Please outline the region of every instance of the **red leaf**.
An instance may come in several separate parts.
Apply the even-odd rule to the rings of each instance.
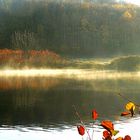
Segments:
[[[98,114],[96,110],[92,110],[92,116],[93,120],[96,120],[98,116]]]
[[[132,113],[128,112],[123,112],[122,111],[121,116],[126,116]]]
[[[77,127],[79,134],[83,136],[85,133],[85,128],[82,126],[81,125],[77,126]]]
[[[111,135],[106,129],[104,132],[103,130],[103,140],[112,140]]]
[[[128,135],[126,135],[123,140],[131,140],[131,137]]]
[[[104,138],[106,138],[110,136],[110,133],[106,130],[102,132],[104,133],[103,134]]]

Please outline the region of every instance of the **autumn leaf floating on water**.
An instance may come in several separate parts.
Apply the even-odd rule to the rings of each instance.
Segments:
[[[125,107],[127,111],[125,112],[123,112],[122,111],[121,116],[126,116],[131,114],[132,118],[133,117],[135,108],[135,104],[132,102],[128,102]]]
[[[85,129],[84,126],[80,125],[78,127],[77,125],[78,132],[82,137],[85,133]]]

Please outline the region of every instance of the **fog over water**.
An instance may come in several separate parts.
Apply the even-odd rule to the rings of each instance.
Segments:
[[[119,96],[119,92],[123,95],[128,99],[130,99],[135,103],[139,104],[140,78],[140,74],[138,71],[132,72],[121,72],[109,70],[99,70],[99,71],[92,69],[6,69],[4,70],[0,70],[0,121],[1,125],[0,130],[0,138],[8,140],[15,140],[19,139],[24,140],[35,139],[33,140],[60,139],[64,140],[67,139],[80,140],[81,138],[78,134],[77,130],[76,125],[80,123],[79,119],[76,116],[74,110],[72,106],[75,105],[82,118],[90,132],[92,136],[92,127],[91,110],[95,109],[99,112],[99,117],[94,127],[95,132],[93,136],[98,140],[102,139],[102,132],[103,130],[100,125],[100,120],[110,120],[114,122],[115,128],[119,130],[120,132],[116,137],[120,136],[131,135],[132,139],[139,140],[139,116],[137,108],[134,118],[129,117],[125,118],[120,116],[120,113],[125,110],[125,105],[128,101]],[[87,135],[83,136],[86,140]],[[14,137],[9,137],[12,135]]]

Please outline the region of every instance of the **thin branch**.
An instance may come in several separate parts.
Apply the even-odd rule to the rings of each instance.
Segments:
[[[72,105],[73,109],[74,108],[76,116],[77,116],[81,123],[84,127],[88,135],[89,139],[90,140],[92,140],[90,136],[89,132],[86,128],[84,122],[83,122],[81,117],[78,112],[75,106],[76,105]]]
[[[130,100],[123,95],[119,93],[117,94],[125,100],[129,102],[133,102],[134,101]],[[135,103],[135,106],[140,107],[140,105]]]

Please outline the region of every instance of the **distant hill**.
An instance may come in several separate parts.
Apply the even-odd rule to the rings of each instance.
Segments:
[[[126,56],[124,57],[116,58],[112,60],[109,64],[105,65],[105,68],[108,69],[116,70],[121,71],[135,71],[140,70],[140,56]]]
[[[70,67],[75,68],[87,69],[102,70],[107,70],[124,71],[131,72],[140,70],[140,56],[135,56],[131,55],[133,56],[128,56],[118,57],[111,59],[106,60],[106,61],[105,63],[102,59],[102,61],[98,61],[95,59],[87,60],[89,59],[83,60],[77,60],[71,61],[67,61],[68,63],[67,67],[72,68]]]

